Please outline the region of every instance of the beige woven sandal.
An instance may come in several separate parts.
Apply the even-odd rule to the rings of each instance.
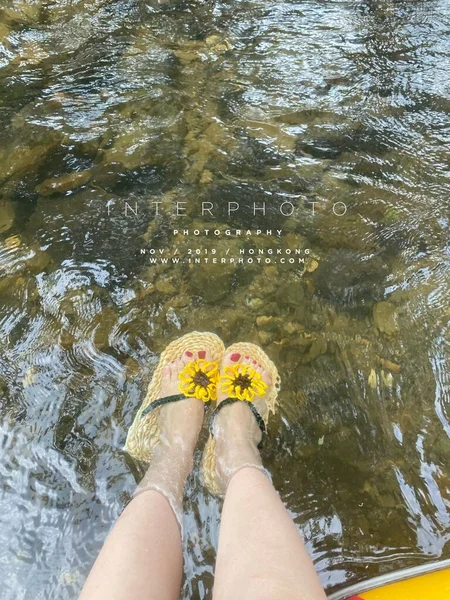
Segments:
[[[239,398],[235,397],[226,398],[219,402],[211,416],[210,425],[210,436],[204,448],[202,469],[204,482],[211,494],[217,495],[221,494],[217,480],[216,469],[216,461],[215,450],[216,444],[213,434],[213,424],[215,416],[220,409],[229,404],[239,401],[245,401],[254,415],[257,422],[262,432],[265,432],[270,413],[274,413],[278,403],[277,398],[280,387],[281,381],[276,367],[266,354],[259,346],[249,343],[236,343],[225,349],[224,354],[238,353],[242,356],[249,356],[258,362],[271,377],[271,383],[265,393],[266,408],[264,413],[259,413],[252,403],[253,395],[243,391]]]
[[[160,440],[159,413],[159,407],[169,402],[176,401],[195,394],[180,394],[163,398],[159,397],[162,380],[162,371],[167,364],[180,357],[187,351],[195,353],[202,350],[209,352],[211,356],[211,361],[220,363],[223,357],[224,345],[218,336],[212,333],[192,332],[172,341],[163,352],[156,368],[144,399],[129,430],[124,450],[135,459],[146,463],[150,462],[154,451]]]

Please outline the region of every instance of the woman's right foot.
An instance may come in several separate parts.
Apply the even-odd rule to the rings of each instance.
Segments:
[[[217,480],[221,491],[224,494],[233,475],[243,468],[252,467],[263,470],[261,457],[257,447],[261,440],[262,434],[254,415],[247,404],[247,400],[243,400],[225,407],[217,413],[213,423],[214,430]],[[259,388],[267,390],[271,383],[270,376],[257,361],[250,356],[243,356],[234,352],[225,355],[221,366],[221,376],[226,372],[226,367],[234,367],[238,364],[248,366],[257,373],[264,384]],[[265,416],[267,412],[267,404],[265,394],[255,396],[252,403],[261,415]],[[218,389],[218,404],[229,396],[229,392],[222,390],[219,382]]]
[[[169,501],[180,523],[181,515],[182,495],[186,479],[193,467],[193,454],[203,422],[204,414],[204,402],[195,397],[187,397],[184,399],[163,405],[159,409],[160,440],[154,451],[150,465],[138,487],[136,493],[151,489],[160,491]],[[180,374],[191,361],[203,360],[210,364],[212,360],[208,351],[200,351],[196,353],[188,351],[165,366],[162,372],[162,380],[159,396],[162,398],[180,393]]]

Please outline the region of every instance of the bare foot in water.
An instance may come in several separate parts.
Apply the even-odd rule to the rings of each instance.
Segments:
[[[204,419],[204,402],[196,398],[187,398],[175,402],[171,402],[160,407],[159,411],[160,441],[156,447],[149,467],[144,477],[137,488],[136,493],[140,493],[146,490],[157,490],[167,497],[179,520],[180,516],[182,496],[186,479],[193,467],[193,454]],[[180,393],[179,384],[179,375],[187,364],[198,359],[204,359],[211,363],[211,358],[208,352],[200,351],[196,353],[187,352],[164,367],[162,375],[162,382],[159,397],[162,398]]]
[[[204,403],[196,398],[185,398],[187,399],[169,403],[161,407],[159,418],[161,433],[161,444],[175,447],[179,449],[183,447],[186,451],[192,453],[197,441],[203,423],[204,413]],[[164,367],[162,375],[162,383],[160,393],[161,398],[172,395],[180,394],[179,383],[179,375],[189,363],[198,359],[204,359],[210,363],[211,358],[204,350],[197,353],[187,352],[182,356]]]
[[[257,447],[261,440],[262,434],[254,415],[250,409],[247,401],[240,401],[225,407],[219,411],[214,420],[213,428],[216,441],[216,470],[220,489],[224,494],[233,475],[245,467],[254,467],[263,471],[261,456]],[[270,387],[272,377],[250,356],[243,356],[237,353],[225,354],[221,368],[221,374],[223,374],[225,367],[239,364],[251,366],[260,375],[263,382]],[[265,395],[253,399],[252,403],[262,417],[266,418],[268,409]],[[227,393],[222,391],[219,383],[218,396],[218,403],[228,397]]]

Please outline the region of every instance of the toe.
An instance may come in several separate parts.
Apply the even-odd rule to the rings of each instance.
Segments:
[[[256,368],[257,372],[259,372],[261,376],[261,378],[265,383],[269,385],[271,382],[271,378],[269,374],[262,366],[258,364]]]
[[[164,366],[162,372],[162,379],[160,395],[162,397],[169,396],[175,394],[179,392],[178,386],[179,380],[178,376],[183,366],[179,358]]]
[[[247,355],[245,355],[242,360],[242,363],[248,365],[252,365],[253,358],[251,356]]]
[[[222,376],[224,373],[224,369],[227,367],[234,366],[240,363],[241,355],[236,352],[230,352],[225,354],[222,360],[222,365],[220,370]],[[217,396],[218,402],[228,397],[228,391],[222,391],[227,388],[225,386],[225,389],[219,381],[217,388]]]
[[[234,365],[238,364],[241,360],[242,358],[241,354],[240,354],[236,352],[232,352],[226,354],[223,359],[223,364],[227,366]]]
[[[170,363],[170,372],[171,370],[170,376],[171,374],[170,379],[172,384],[178,382],[178,376],[184,365],[182,358],[178,358]]]
[[[208,351],[199,351],[198,354],[198,358],[206,360],[208,363],[213,361],[211,353]]]
[[[178,368],[180,372],[187,364],[188,364],[194,360],[195,360],[194,355],[191,353],[185,352],[178,360]]]
[[[165,379],[170,381],[171,377],[171,364],[173,363],[169,363],[165,365],[162,371],[162,377]]]

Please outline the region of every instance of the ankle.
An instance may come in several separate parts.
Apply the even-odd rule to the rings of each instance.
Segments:
[[[216,472],[221,492],[225,493],[230,481],[235,474],[243,468],[251,467],[263,470],[262,460],[256,442],[247,436],[237,435],[232,434],[228,437],[219,436],[216,440],[216,445],[215,449],[216,457]]]
[[[232,435],[227,438],[221,437],[217,438],[216,443],[216,455],[218,459],[223,465],[227,466],[227,463],[239,464],[250,460],[252,462],[262,463],[261,456],[256,443],[252,440],[245,437],[236,437]]]
[[[195,444],[186,443],[184,438],[172,438],[162,438],[156,448],[152,463],[149,467],[147,474],[153,472],[169,472],[178,473],[181,478],[186,479],[189,474],[192,470],[194,461],[194,452]]]
[[[175,513],[179,523],[182,512],[182,502],[184,489],[187,478],[193,467],[193,453],[183,448],[181,449],[168,444],[162,439],[155,450],[152,462],[136,489],[135,494],[136,495],[148,490],[156,490],[167,498]]]
[[[256,449],[261,440],[261,433],[254,416],[245,402],[236,402],[236,403],[226,407],[217,414],[214,425],[214,434],[217,440],[224,440],[231,443],[238,444],[244,449],[249,445]]]

